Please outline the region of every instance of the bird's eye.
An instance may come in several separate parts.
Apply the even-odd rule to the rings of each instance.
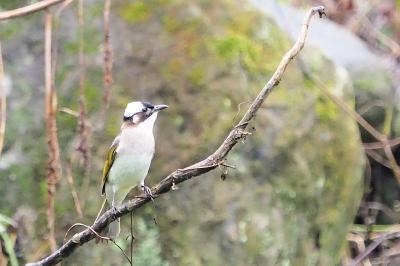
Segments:
[[[142,110],[142,112],[147,112],[147,108],[145,106]]]

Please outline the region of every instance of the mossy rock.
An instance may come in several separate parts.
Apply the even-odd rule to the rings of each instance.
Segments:
[[[228,169],[227,178],[224,182],[219,179],[226,169],[222,168],[182,184],[179,190],[163,195],[156,203],[157,229],[149,225],[155,236],[149,241],[143,241],[145,245],[135,244],[144,255],[143,246],[159,241],[155,254],[171,265],[334,265],[339,262],[348,226],[352,220],[361,196],[363,159],[357,126],[353,120],[325,97],[313,82],[303,75],[299,64],[295,60],[287,70],[279,87],[275,88],[249,127],[253,134],[235,148],[228,157],[228,163],[236,166],[236,170]],[[215,150],[274,71],[281,57],[290,47],[290,40],[271,21],[244,1],[173,0],[127,1],[113,1],[111,35],[114,51],[114,81],[111,106],[105,117],[99,117],[102,93],[101,54],[96,41],[102,38],[101,32],[90,28],[84,31],[91,34],[85,48],[87,64],[86,93],[89,115],[94,123],[92,169],[85,177],[79,167],[74,165],[75,180],[78,191],[85,201],[85,223],[90,223],[97,213],[101,198],[99,194],[100,173],[106,150],[119,129],[122,111],[125,104],[133,99],[141,99],[170,105],[169,111],[160,114],[155,131],[157,150],[147,182],[153,184],[172,170],[186,166],[204,157]],[[344,71],[325,58],[318,51],[310,50],[302,53],[302,57],[313,72],[337,95],[352,106],[353,98],[351,84]],[[64,30],[60,42],[70,40],[66,52],[59,55],[59,105],[77,109],[77,97],[78,80],[68,83],[69,75],[77,61],[70,55],[76,52],[77,44],[70,31]],[[33,181],[26,182],[20,189],[29,198],[41,194],[32,205],[40,206],[46,193],[44,177],[45,149],[34,149],[37,139],[24,144],[25,149],[35,150],[28,157],[41,158],[40,162],[28,161],[17,174],[18,181],[32,173],[38,184],[35,191],[28,191]],[[57,191],[57,231],[60,242],[68,225],[76,222],[69,186],[63,179]],[[122,255],[107,246],[89,248],[84,246],[66,262],[79,265],[89,261],[102,264],[123,263]],[[59,124],[61,151],[65,159],[74,147],[76,120],[60,113]],[[102,22],[98,5],[87,3],[87,21]],[[36,240],[46,229],[44,218],[37,222]],[[154,212],[152,205],[135,215],[143,215],[147,223],[152,223],[147,212]],[[43,124],[39,123],[30,133],[43,136]],[[22,202],[9,201],[8,214]],[[104,129],[96,131],[97,118],[105,121]],[[124,219],[121,243],[128,230],[128,221]],[[18,128],[11,118],[9,128]],[[41,93],[33,96],[31,100],[41,97]]]
[[[340,262],[348,226],[352,221],[361,196],[363,160],[358,130],[355,122],[323,94],[314,83],[305,77],[296,62],[292,62],[280,86],[274,90],[252,124],[256,130],[244,145],[239,145],[228,158],[228,162],[236,166],[238,170],[228,170],[228,178],[224,183],[218,178],[225,169],[218,170],[181,185],[177,192],[169,193],[159,204],[158,221],[163,248],[163,255],[170,263],[180,265],[264,265],[289,263],[295,265],[334,265]],[[240,6],[228,1],[166,1],[161,7],[153,7],[152,14],[161,14],[161,23],[154,16],[145,23],[133,24],[130,36],[135,36],[135,29],[153,40],[152,54],[148,67],[157,73],[158,80],[153,87],[146,82],[154,74],[146,72],[140,64],[134,64],[129,71],[119,68],[118,74],[125,84],[135,84],[128,93],[139,95],[153,95],[173,107],[160,118],[157,155],[151,170],[151,180],[177,167],[182,167],[203,157],[217,147],[237,119],[238,105],[253,98],[275,69],[281,57],[290,46],[288,39],[270,20],[246,5]],[[352,106],[354,99],[351,82],[344,70],[336,66],[317,51],[309,50],[302,54],[303,59],[330,90]],[[131,37],[128,48],[134,53],[146,54],[142,39]],[[132,78],[127,72],[142,73]],[[242,104],[239,116],[248,105]]]

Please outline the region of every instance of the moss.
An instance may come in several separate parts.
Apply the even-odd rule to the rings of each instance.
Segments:
[[[211,43],[211,47],[213,48],[217,55],[228,62],[232,62],[237,59],[241,56],[245,63],[248,67],[254,65],[254,64],[258,58],[262,57],[262,50],[260,44],[247,36],[241,33],[234,32],[230,32],[224,36],[215,38]]]
[[[316,101],[315,108],[315,112],[318,116],[319,119],[324,123],[331,121],[334,121],[338,116],[338,109],[339,107],[329,99],[322,97],[321,97]]]

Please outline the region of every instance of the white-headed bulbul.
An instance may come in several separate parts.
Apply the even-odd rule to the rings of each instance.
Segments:
[[[123,123],[121,127],[121,132],[114,140],[108,152],[106,161],[104,165],[102,179],[102,194],[105,194],[108,202],[113,208],[121,204],[131,189],[139,185],[143,191],[151,196],[151,190],[145,185],[144,181],[147,175],[154,154],[155,140],[154,142],[153,128],[158,112],[168,107],[167,105],[154,105],[144,102],[136,101],[128,104],[125,110],[123,118]],[[108,237],[113,239],[119,235],[120,229],[120,220],[117,219],[109,225]]]

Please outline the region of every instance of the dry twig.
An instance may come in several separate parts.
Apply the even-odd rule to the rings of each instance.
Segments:
[[[56,120],[57,104],[56,94],[52,77],[52,42],[51,44],[52,36],[52,14],[47,10],[45,17],[45,49],[44,53],[45,69],[45,110],[46,128],[48,151],[49,156],[48,160],[47,185],[47,211],[46,209],[49,234],[48,240],[51,249],[53,252],[57,249],[54,233],[55,233],[54,224],[54,196],[56,188],[56,185],[59,179],[61,170],[60,163],[59,145],[58,141]]]
[[[373,142],[369,143],[363,143],[363,147],[365,150],[378,149],[383,149],[385,145],[380,142]],[[392,139],[388,140],[388,145],[390,145],[392,147],[399,145],[400,145],[400,137],[399,137]]]
[[[217,168],[220,163],[223,163],[230,150],[245,136],[244,132],[248,124],[253,118],[262,104],[273,88],[278,85],[288,65],[298,54],[304,45],[307,34],[310,21],[313,16],[317,14],[321,17],[324,13],[324,7],[313,7],[305,16],[300,35],[291,49],[285,54],[275,72],[266,85],[261,90],[237,126],[232,129],[226,138],[216,151],[205,159],[191,166],[173,172],[152,188],[152,195],[158,196],[171,190],[174,185],[203,174]],[[91,231],[101,232],[106,226],[119,217],[126,215],[152,200],[148,195],[143,194],[123,204],[119,207],[113,210],[108,210],[92,225],[91,230],[87,229],[77,234],[56,251],[40,261],[33,263],[29,263],[28,266],[45,265],[53,265],[58,263],[75,251],[78,247],[95,238],[97,236]]]

